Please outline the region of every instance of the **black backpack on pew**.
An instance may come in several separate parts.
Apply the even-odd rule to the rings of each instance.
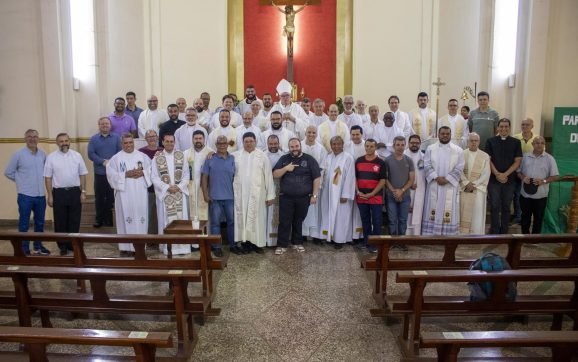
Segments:
[[[470,265],[469,270],[478,270],[488,272],[500,272],[504,270],[512,270],[506,259],[495,253],[488,252],[484,254]],[[494,283],[489,281],[478,283],[470,282],[468,285],[470,292],[470,301],[483,301],[488,299],[492,295],[494,288]],[[506,300],[514,301],[516,298],[517,293],[516,282],[509,282],[506,294]]]

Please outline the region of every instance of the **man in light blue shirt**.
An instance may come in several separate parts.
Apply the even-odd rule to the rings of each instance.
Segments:
[[[20,232],[28,232],[31,213],[33,213],[34,227],[34,232],[43,232],[45,219],[46,202],[43,173],[46,156],[45,152],[38,148],[39,135],[36,130],[30,129],[25,132],[25,138],[26,146],[15,153],[12,157],[4,173],[7,178],[16,183],[17,191],[17,200],[19,211],[19,224],[18,228]],[[32,254],[37,255],[50,255],[49,250],[44,247],[40,241],[34,241]],[[24,241],[22,245],[23,252],[27,255],[31,254],[28,241]]]

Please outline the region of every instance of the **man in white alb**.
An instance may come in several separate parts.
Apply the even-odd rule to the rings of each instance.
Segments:
[[[283,122],[283,116],[280,111],[271,111],[270,114],[270,128],[262,133],[262,139],[267,140],[270,135],[276,135],[279,140],[279,146],[282,151],[287,152],[289,151],[288,145],[288,141],[292,138],[296,137],[294,133],[289,130],[289,129],[282,126]]]
[[[448,102],[448,108],[449,114],[445,115],[439,119],[438,123],[438,127],[445,126],[450,127],[452,136],[452,140],[451,142],[463,149],[467,147],[468,143],[467,142],[469,133],[469,129],[466,121],[458,112],[459,107],[457,99],[450,99]]]
[[[275,198],[272,204],[267,207],[267,227],[266,231],[267,239],[267,246],[277,246],[277,233],[279,222],[279,179],[274,178],[275,192]],[[267,149],[265,153],[270,162],[271,168],[275,166],[281,157],[287,153],[279,149],[279,138],[275,135],[270,135],[267,139]]]
[[[429,98],[427,92],[420,92],[417,98],[418,108],[412,110],[409,114],[412,128],[415,133],[419,135],[422,141],[422,147],[425,148],[431,144],[435,138],[436,132],[435,126],[437,114],[432,109],[428,108],[428,104]]]
[[[348,127],[344,122],[337,120],[339,110],[338,109],[337,105],[333,104],[329,106],[328,115],[329,119],[321,124],[318,128],[318,142],[322,144],[325,148],[328,153],[332,152],[330,142],[333,137],[338,136],[347,144],[350,140],[350,136]]]
[[[415,177],[414,182],[410,189],[410,195],[411,199],[408,216],[407,223],[406,235],[421,235],[421,229],[426,183],[424,171],[424,154],[421,150],[421,140],[419,136],[415,134],[410,136],[409,137],[409,147],[404,152],[404,154],[411,158],[414,164]]]
[[[310,206],[306,217],[303,223],[302,235],[306,237],[311,237],[316,244],[320,243],[321,234],[320,233],[321,211],[320,202],[322,196],[320,192],[317,202]],[[305,140],[301,142],[301,146],[302,152],[311,155],[317,162],[320,168],[323,167],[327,152],[323,146],[317,141],[317,128],[311,124],[306,130],[306,136]],[[323,169],[320,170],[322,174],[321,178],[323,181]]]
[[[229,120],[230,126],[234,128],[242,124],[242,118],[240,114],[234,111],[234,98],[230,95],[226,95],[222,97],[222,107],[219,111],[214,113],[209,124],[210,131],[211,133],[220,126],[220,111],[225,110],[229,111]],[[229,152],[233,152],[230,149]]]
[[[157,96],[151,95],[147,100],[148,108],[142,112],[139,116],[138,123],[138,130],[139,138],[144,139],[147,131],[152,129],[158,134],[160,125],[169,119],[169,117],[166,110],[157,108],[159,102]]]
[[[345,145],[344,151],[348,153],[356,160],[360,157],[365,155],[365,142],[363,136],[363,129],[357,125],[353,125],[350,130],[350,142]]]
[[[370,106],[368,111],[369,113],[369,117],[367,121],[362,125],[363,131],[363,135],[365,140],[370,139],[375,139],[376,135],[378,135],[380,131],[384,126],[383,121],[379,119],[379,108],[375,105]]]
[[[184,151],[184,157],[189,169],[189,181],[188,185],[189,197],[188,203],[189,209],[189,219],[193,220],[196,216],[200,220],[209,220],[208,203],[204,200],[201,187],[201,169],[208,155],[214,153],[214,151],[205,145],[205,134],[200,130],[196,130],[192,136],[192,147]]]
[[[411,124],[409,116],[406,112],[399,110],[399,97],[395,95],[391,95],[388,100],[388,105],[391,111],[394,115],[394,125],[398,128],[402,130],[404,136],[407,140],[410,135],[415,134]]]
[[[329,117],[324,112],[325,107],[325,103],[322,99],[318,98],[314,100],[313,105],[313,112],[309,114],[309,125],[313,125],[317,127],[318,127],[325,121],[329,119]]]
[[[374,138],[377,142],[377,150],[378,156],[385,160],[385,158],[389,157],[394,151],[394,141],[395,137],[400,136],[404,136],[402,131],[394,125],[394,116],[392,112],[386,112],[383,117],[383,127],[379,127],[375,133]]]
[[[237,133],[237,144],[242,144],[243,135],[248,132],[251,132],[255,134],[257,141],[257,148],[262,149],[265,147],[261,132],[258,126],[254,125],[253,114],[251,111],[247,111],[242,115],[243,119],[243,124],[239,126],[235,129]]]
[[[178,150],[185,151],[193,146],[192,141],[192,136],[195,131],[202,131],[206,139],[207,135],[207,132],[205,128],[198,124],[198,115],[196,109],[192,107],[188,107],[185,113],[186,123],[179,128],[175,132],[175,148]]]
[[[224,109],[215,114],[219,117],[220,126],[212,131],[209,135],[208,142],[208,146],[212,149],[216,149],[216,143],[218,136],[224,136],[227,138],[229,146],[228,147],[228,152],[230,153],[234,152],[238,149],[237,136],[237,132],[235,128],[230,125],[230,118],[231,114],[236,114],[235,112]]]
[[[339,114],[337,119],[343,122],[347,125],[348,129],[355,125],[361,126],[363,122],[360,116],[354,112],[354,99],[352,95],[347,95],[343,97],[343,103],[344,109],[343,113]]]

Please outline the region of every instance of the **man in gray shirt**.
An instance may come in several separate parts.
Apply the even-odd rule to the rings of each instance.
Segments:
[[[486,151],[485,147],[487,139],[495,136],[499,120],[500,119],[497,111],[489,107],[489,93],[482,91],[477,94],[477,99],[479,107],[470,112],[467,122],[470,132],[475,132],[479,134],[480,138],[480,149]]]
[[[19,213],[19,221],[18,228],[20,232],[28,232],[31,213],[33,213],[35,232],[44,232],[46,202],[43,173],[46,156],[45,152],[38,148],[39,135],[36,130],[30,129],[25,132],[25,138],[26,146],[18,151],[14,154],[5,170],[5,176],[16,184],[18,194],[17,198]],[[31,254],[38,255],[50,255],[49,250],[44,247],[40,241],[34,241],[34,248]],[[24,241],[22,245],[23,252],[28,255],[30,254],[29,241]]]
[[[533,148],[533,152],[524,154],[518,176],[522,181],[522,187],[520,193],[520,206],[522,211],[521,228],[523,234],[530,234],[530,225],[532,224],[531,234],[540,234],[541,232],[543,217],[547,202],[547,198],[549,190],[549,183],[556,181],[559,175],[557,165],[553,157],[549,154],[545,152],[545,139],[539,135],[532,142]]]

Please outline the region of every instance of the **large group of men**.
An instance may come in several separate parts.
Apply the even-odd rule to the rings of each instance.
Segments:
[[[523,233],[540,233],[550,183],[558,178],[556,162],[545,150],[545,138],[533,132],[533,120],[523,119],[521,133],[510,137],[511,123],[489,106],[489,93],[480,91],[477,96],[478,108],[471,111],[454,99],[448,101],[448,114],[440,118],[429,106],[429,97],[424,91],[418,94],[416,108],[406,113],[400,110],[400,98],[392,94],[387,101],[389,110],[381,114],[377,104],[370,107],[348,95],[343,98],[343,113],[335,103],[327,107],[322,99],[292,101],[290,83],[282,79],[276,88],[280,102],[274,103],[271,93],[264,93],[261,100],[253,86],[247,86],[244,100],[237,101],[235,94],[224,95],[217,110],[210,110],[210,95],[205,91],[188,107],[185,98],[179,98],[165,110],[159,108],[159,99],[153,95],[148,98],[146,111],[137,106],[134,91],[114,100],[114,112],[98,120],[99,132],[89,140],[87,156],[94,163],[95,228],[116,225],[118,234],[162,234],[165,227],[174,220],[208,220],[210,234],[221,234],[221,222],[226,222],[228,248],[234,254],[263,253],[266,246],[275,247],[275,255],[283,255],[290,246],[297,252],[305,252],[303,241],[309,239],[318,244],[331,243],[337,250],[350,242],[371,252],[376,250],[366,243],[369,236],[382,234],[383,215],[386,210],[388,232],[392,235],[446,235],[486,233],[486,203],[491,211],[490,234],[508,233],[512,202],[514,206],[514,222],[520,222]],[[57,150],[47,155],[38,146],[39,134],[35,129],[25,133],[26,146],[14,154],[4,174],[17,185],[20,232],[29,230],[30,215],[34,213],[34,231],[43,232],[46,203],[54,209],[54,231],[59,232],[79,232],[82,203],[86,196],[86,167],[82,155],[71,149],[69,135],[63,132],[56,137]],[[50,252],[39,242],[34,242],[32,251],[26,242],[22,247],[27,254],[46,255]],[[173,245],[172,254],[188,254],[196,249],[188,245]],[[132,244],[120,244],[121,256],[135,253]],[[60,255],[66,255],[71,249],[71,245],[59,243]],[[214,254],[222,257],[221,247],[215,246]],[[166,246],[161,245],[160,252],[168,253]]]

